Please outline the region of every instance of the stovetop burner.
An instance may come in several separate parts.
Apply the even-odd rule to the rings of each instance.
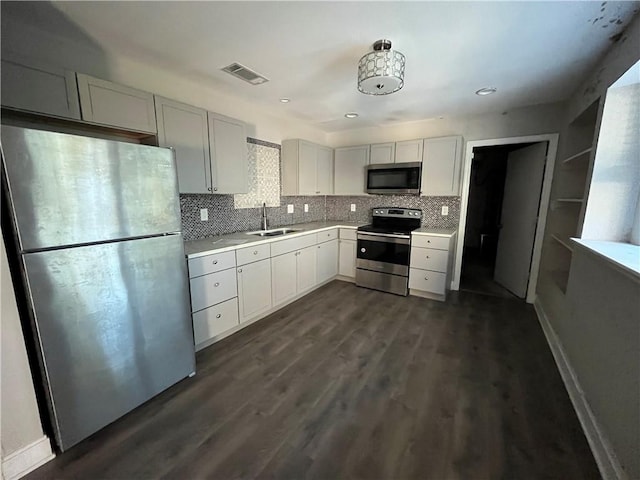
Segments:
[[[422,211],[418,209],[414,209],[387,207],[379,207],[372,209],[372,223],[358,228],[358,231],[371,233],[398,234],[406,235],[419,228],[421,223]]]

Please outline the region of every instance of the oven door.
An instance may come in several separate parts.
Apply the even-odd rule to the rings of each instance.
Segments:
[[[401,235],[357,232],[357,253],[356,268],[397,275],[408,276],[410,249],[410,237]]]

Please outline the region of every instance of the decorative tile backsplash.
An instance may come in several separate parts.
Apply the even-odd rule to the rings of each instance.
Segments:
[[[422,197],[414,195],[370,195],[368,196],[327,196],[327,218],[331,220],[340,220],[356,222],[369,222],[371,218],[371,209],[379,207],[399,207],[421,209],[423,213],[422,222],[422,227],[445,228],[457,228],[460,212],[460,197]],[[441,216],[441,206],[448,206],[448,216]],[[351,203],[356,205],[356,212],[350,212]]]
[[[407,195],[329,196],[280,196],[280,146],[248,137],[249,173],[250,192],[246,194],[228,195],[194,194],[181,194],[180,198],[183,234],[185,240],[194,240],[210,236],[241,231],[257,230],[261,228],[261,203],[267,201],[267,215],[269,228],[294,224],[328,220],[339,220],[368,223],[371,219],[371,210],[376,207],[395,207],[418,208],[423,211],[422,225],[426,227],[443,228],[455,228],[458,224],[460,208],[460,197],[423,197]],[[200,221],[200,211],[207,207],[209,221]],[[440,215],[442,205],[449,206],[449,215],[444,217]],[[287,205],[294,205],[294,214],[287,213]],[[356,212],[350,212],[351,203],[356,205]],[[309,211],[304,213],[304,204],[308,204]]]
[[[253,208],[260,207],[264,201],[268,207],[276,207],[280,205],[280,145],[260,141],[249,137],[247,141],[249,176],[248,174],[249,192],[245,194],[234,194],[234,205],[236,209],[243,208]]]

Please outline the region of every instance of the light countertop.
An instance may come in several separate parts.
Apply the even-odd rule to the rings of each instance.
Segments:
[[[453,236],[457,233],[457,229],[440,229],[427,227],[423,227],[413,231],[412,234],[421,235],[436,236],[443,237],[447,237],[449,238]]]
[[[239,232],[204,238],[202,239],[185,242],[185,253],[188,258],[196,258],[214,253],[218,253],[235,250],[239,248],[269,243],[276,241],[298,237],[304,235],[334,228],[349,228],[354,229],[366,223],[358,223],[343,221],[327,221],[288,225],[274,228],[291,228],[297,230],[296,232],[273,237],[263,237],[250,235],[245,232]]]

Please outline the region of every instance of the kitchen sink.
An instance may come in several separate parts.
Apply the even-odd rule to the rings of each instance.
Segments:
[[[298,229],[286,228],[279,228],[277,229],[264,230],[249,232],[245,232],[249,235],[259,236],[264,237],[269,237],[283,235],[291,233],[298,232]]]

